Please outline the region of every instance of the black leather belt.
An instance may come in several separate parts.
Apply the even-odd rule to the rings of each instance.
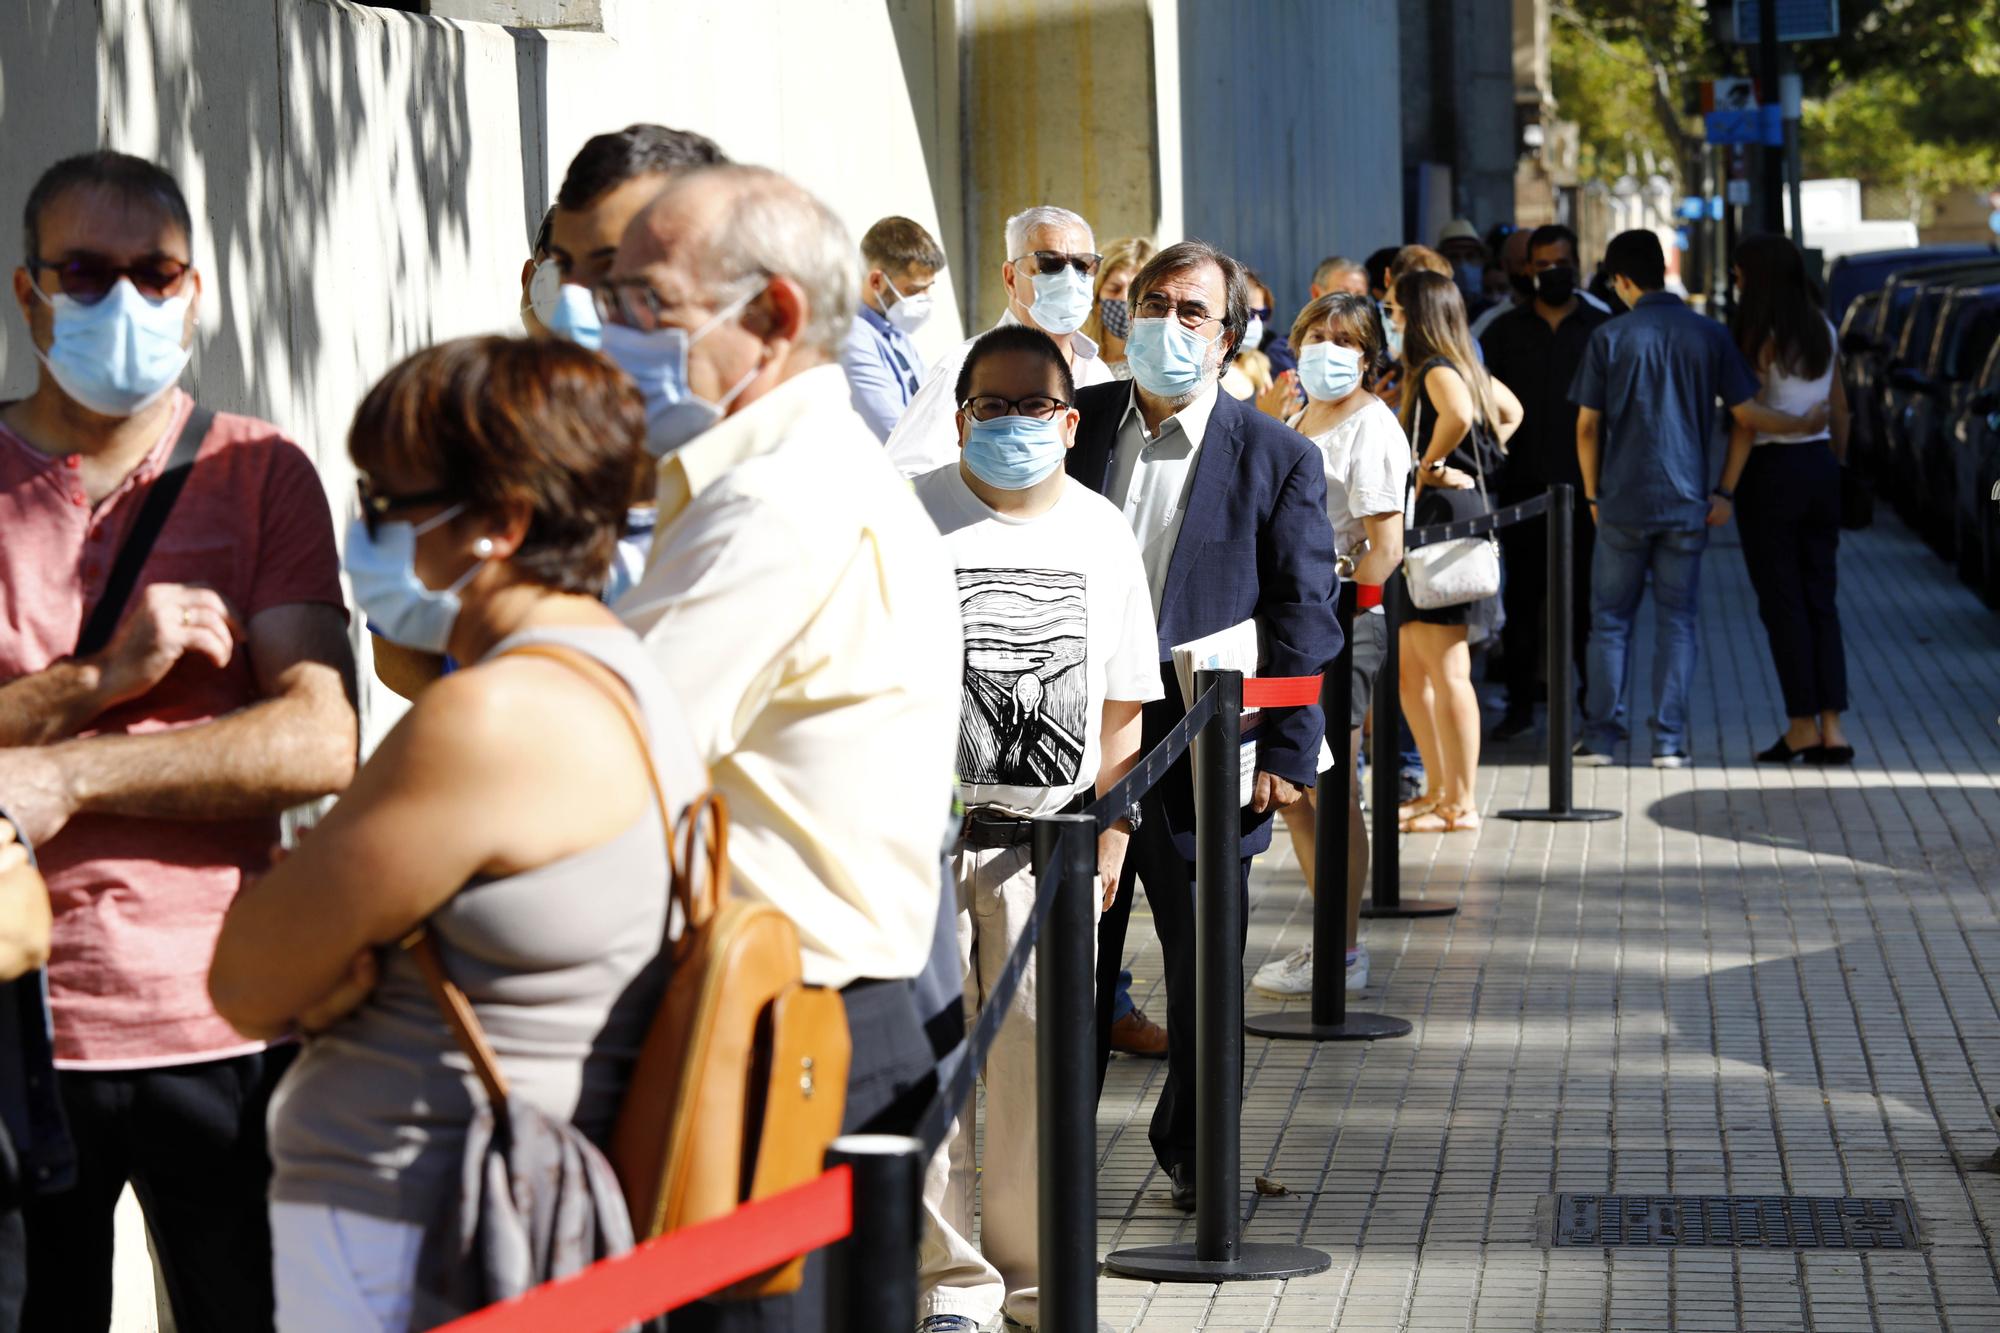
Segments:
[[[975,808],[967,813],[961,832],[961,843],[968,848],[984,850],[1015,847],[1031,844],[1033,837],[1033,820],[988,808]],[[1077,796],[1054,814],[1076,814],[1084,812],[1088,805],[1088,792]]]

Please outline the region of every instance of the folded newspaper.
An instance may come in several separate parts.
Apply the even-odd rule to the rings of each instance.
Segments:
[[[1258,627],[1254,620],[1246,620],[1223,630],[1172,648],[1172,656],[1185,707],[1192,707],[1195,698],[1194,679],[1198,670],[1235,670],[1247,677],[1255,677],[1262,658]],[[1247,807],[1253,799],[1259,739],[1256,729],[1263,710],[1245,707],[1241,714],[1241,732],[1239,805]],[[1333,766],[1332,751],[1323,737],[1320,748],[1318,771],[1325,772]]]

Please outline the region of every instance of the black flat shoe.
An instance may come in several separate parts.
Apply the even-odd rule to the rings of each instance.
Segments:
[[[1847,766],[1853,763],[1856,753],[1851,745],[1820,746],[1804,752],[1807,763],[1822,766]]]
[[[1193,1213],[1196,1207],[1195,1169],[1192,1163],[1181,1163],[1168,1168],[1171,1207],[1184,1213]]]
[[[1809,762],[1823,762],[1814,758],[1824,747],[1819,746],[1806,747],[1802,749],[1795,749],[1790,746],[1783,736],[1769,748],[1755,755],[1756,762],[1763,764],[1786,764],[1797,758],[1802,758]]]

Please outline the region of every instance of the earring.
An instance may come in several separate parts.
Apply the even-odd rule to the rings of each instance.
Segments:
[[[494,543],[490,537],[481,537],[474,543],[473,552],[482,559],[491,557],[494,550]]]

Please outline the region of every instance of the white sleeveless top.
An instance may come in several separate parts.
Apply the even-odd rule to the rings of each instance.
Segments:
[[[1837,360],[1838,336],[1828,322],[1829,333],[1835,352],[1829,358],[1825,371],[1814,379],[1804,379],[1791,375],[1775,361],[1765,376],[1757,401],[1773,410],[1802,417],[1819,404],[1829,400]],[[1755,437],[1755,444],[1799,442],[1827,438],[1830,432],[1823,428],[1818,431],[1798,434],[1778,435],[1760,432]]]

